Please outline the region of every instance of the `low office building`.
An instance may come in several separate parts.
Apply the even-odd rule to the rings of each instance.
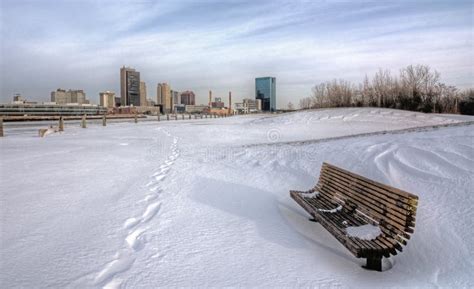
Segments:
[[[211,102],[211,107],[214,108],[224,108],[225,105],[221,98],[216,97],[214,101],[215,102]]]
[[[72,90],[70,89],[66,91],[65,89],[60,89],[60,88],[55,91],[51,92],[51,102],[55,102],[56,104],[63,105],[72,103],[77,104],[89,104],[89,100],[86,97],[86,93],[82,90]]]
[[[236,103],[234,104],[235,112],[239,114],[257,113],[258,112],[262,111],[262,107],[261,100],[259,99],[250,99],[246,98],[248,99],[243,99],[242,103]]]
[[[208,113],[209,111],[209,106],[205,105],[186,105],[185,107],[185,111],[188,113]]]

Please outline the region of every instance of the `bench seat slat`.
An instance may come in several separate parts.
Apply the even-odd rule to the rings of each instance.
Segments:
[[[370,224],[373,222],[369,222],[357,214],[354,214],[350,216],[346,215],[341,217],[345,217],[348,222],[348,223],[352,223],[355,225],[359,225]],[[391,238],[389,239],[394,241],[390,241],[384,242],[381,245],[380,242],[375,242],[383,249],[388,250],[396,254],[395,248],[401,248],[396,241]],[[328,197],[323,194],[321,194],[318,196],[320,200],[322,205],[326,204],[325,209],[332,209],[332,207],[327,205],[330,200],[326,199],[323,202],[323,199]],[[387,231],[385,231],[381,228],[384,233],[384,236],[387,236]],[[342,224],[343,223],[341,222],[345,220],[341,220],[340,224]],[[308,197],[304,199],[308,201]],[[379,237],[382,238],[384,237]]]
[[[341,231],[345,233],[344,229],[346,229],[342,223],[343,221],[347,221],[348,223],[352,223],[352,217],[348,216],[343,213],[339,212],[331,213],[333,212],[318,212],[326,218],[330,219],[337,227],[341,229]],[[304,194],[303,197],[306,201],[310,203],[316,208],[320,208],[324,210],[330,210],[334,209],[334,204],[328,202],[322,198],[304,198]],[[383,247],[378,247],[365,240],[359,239],[354,238],[355,239],[351,240],[358,244],[359,248],[363,250],[383,250]],[[352,237],[348,236],[350,239]]]
[[[347,189],[339,185],[333,183],[327,185],[321,189],[322,191],[327,190],[331,190],[337,194],[341,194],[339,198],[349,199],[359,206],[357,207],[364,211],[371,217],[379,222],[382,220],[384,220],[388,222],[397,228],[402,232],[405,232],[406,228],[414,226],[414,221],[410,220],[411,219],[403,220],[397,218],[389,211],[383,212],[379,207],[368,206],[363,197],[359,195],[355,194],[351,195],[347,193],[351,189]]]
[[[333,190],[336,195],[339,194],[352,199],[357,203],[371,210],[380,217],[388,218],[401,225],[401,226],[408,227],[415,224],[415,218],[410,216],[401,216],[399,213],[382,206],[374,204],[375,200],[369,198],[357,192],[350,194],[351,190],[341,184],[337,183],[333,183],[331,184],[327,184],[319,190]],[[326,177],[321,176],[321,178],[326,179]]]

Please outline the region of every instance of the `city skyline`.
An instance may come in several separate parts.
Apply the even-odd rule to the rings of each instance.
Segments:
[[[444,83],[462,88],[472,86],[473,49],[472,40],[472,4],[468,1],[440,1],[364,3],[334,2],[315,3],[301,2],[235,2],[229,3],[209,2],[155,3],[144,1],[113,2],[109,1],[60,2],[52,1],[33,2],[21,1],[2,2],[2,34],[0,84],[0,102],[9,102],[16,92],[31,100],[46,101],[51,91],[59,87],[83,89],[94,104],[99,102],[99,92],[109,90],[120,95],[120,84],[117,69],[123,65],[133,67],[141,72],[141,81],[147,82],[147,96],[154,99],[157,83],[166,82],[176,91],[194,90],[197,103],[206,103],[208,89],[213,90],[214,96],[224,97],[232,90],[235,102],[248,97],[254,97],[254,78],[269,75],[278,78],[277,88],[278,92],[277,107],[284,107],[290,100],[294,103],[310,94],[312,86],[324,81],[341,78],[357,83],[380,68],[389,68],[395,75],[403,66],[420,63],[429,65],[440,72]],[[191,15],[182,19],[179,15]],[[70,10],[78,16],[71,16]]]

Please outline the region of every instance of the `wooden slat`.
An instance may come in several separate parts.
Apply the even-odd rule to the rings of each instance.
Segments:
[[[368,206],[373,205],[374,208],[379,209],[389,209],[392,214],[396,215],[400,219],[405,220],[408,218],[415,218],[416,212],[412,210],[408,210],[404,207],[397,206],[395,200],[387,200],[378,196],[374,194],[369,190],[364,190],[364,187],[353,183],[349,180],[345,179],[339,175],[335,174],[332,172],[324,171],[321,175],[321,179],[325,181],[330,183],[334,180],[338,185],[356,192],[362,198],[366,201]]]
[[[371,184],[365,183],[353,176],[345,174],[337,170],[328,168],[329,167],[323,167],[320,174],[329,173],[338,176],[346,181],[350,182],[351,186],[355,186],[359,188],[369,192],[372,194],[377,196],[381,199],[403,210],[416,212],[416,206],[418,201],[413,199],[411,200],[401,196],[397,195],[390,191],[385,190],[375,187]],[[412,203],[416,201],[416,205]]]
[[[359,248],[363,246],[357,246],[353,241],[348,238],[342,230],[333,224],[322,215],[318,212],[308,203],[305,200],[297,191],[291,191],[290,194],[293,199],[299,204],[311,215],[327,230],[347,248],[353,255],[357,257],[361,257],[360,253],[361,249]]]
[[[335,213],[326,212],[322,212],[325,218],[331,219],[335,221],[335,225],[337,226],[346,234],[345,230],[345,226],[343,225],[343,221],[347,221],[351,225],[357,225],[357,223],[353,221],[356,219],[352,216],[339,211]],[[362,249],[367,253],[374,252],[380,252],[382,253],[387,252],[391,249],[378,243],[375,243],[368,240],[364,240],[348,236],[349,238],[353,239],[363,245]],[[323,207],[321,209],[329,210],[334,209],[334,204],[322,198],[314,198],[310,199],[305,199],[314,205]]]
[[[348,171],[335,166],[331,165],[327,163],[323,163],[323,167],[331,168],[331,169],[335,170],[366,183],[382,193],[386,191],[392,192],[387,196],[391,197],[394,193],[400,197],[410,204],[414,203],[416,205],[418,200],[418,196],[401,190],[394,187],[383,184],[369,179],[357,174]]]
[[[406,231],[406,227],[402,225],[392,221],[391,219],[384,218],[381,214],[377,214],[363,206],[358,206],[357,209],[358,210],[372,218],[377,221],[380,225],[385,227],[388,228],[393,231],[397,234],[402,234]],[[342,198],[346,200],[349,200],[354,201],[354,199],[351,200],[350,198],[342,196],[339,197]],[[355,202],[356,204],[359,202]]]
[[[384,227],[380,227],[380,228],[385,235],[388,240],[394,245],[397,250],[402,251],[402,247],[398,244],[406,245],[406,242],[402,237],[409,238],[410,236],[409,235],[404,233],[401,237],[400,232],[395,232],[388,229]],[[371,219],[366,219],[364,215],[356,214],[360,217],[358,218],[364,219],[364,220],[366,224],[378,225],[378,223],[374,223]],[[327,194],[320,194],[319,197],[322,198],[327,197]]]
[[[388,218],[399,224],[404,227],[414,226],[414,218],[410,216],[401,215],[400,213],[392,210],[385,210],[378,206],[377,205],[377,201],[361,193],[354,189],[344,185],[345,184],[338,180],[333,177],[327,175],[321,175],[321,177],[328,180],[333,180],[326,186],[328,190],[333,190],[338,193],[344,195],[348,198],[352,200],[360,205],[365,207],[373,213],[374,217],[379,218]]]

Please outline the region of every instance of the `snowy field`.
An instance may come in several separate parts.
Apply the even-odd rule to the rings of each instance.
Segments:
[[[425,114],[384,109],[363,108],[320,110],[278,115],[254,115],[215,119],[167,121],[114,122],[103,128],[99,123],[90,123],[87,129],[81,129],[78,123],[66,123],[65,132],[38,138],[36,129],[46,124],[5,124],[5,137],[0,139],[1,173],[0,196],[0,288],[97,288],[218,287],[414,288],[474,288],[474,212],[474,125],[454,125],[462,121],[474,121],[472,117]],[[383,262],[390,269],[381,273],[361,269],[366,260],[353,257],[347,249],[318,224],[309,222],[307,214],[289,196],[289,189],[307,190],[315,185],[323,161],[416,194],[420,198],[415,232],[402,253]],[[428,126],[449,125],[434,129]]]

